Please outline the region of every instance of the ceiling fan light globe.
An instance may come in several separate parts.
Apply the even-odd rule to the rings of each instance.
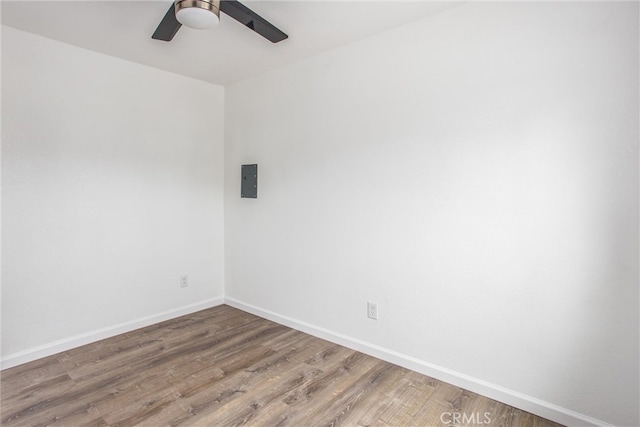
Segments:
[[[196,29],[207,29],[215,27],[219,22],[219,10],[213,7],[211,3],[203,1],[181,1],[176,7],[176,18],[178,22],[188,27]]]

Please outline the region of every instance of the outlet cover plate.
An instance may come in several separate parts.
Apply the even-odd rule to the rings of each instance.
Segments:
[[[377,303],[371,302],[367,302],[367,316],[369,319],[378,320],[378,307]]]

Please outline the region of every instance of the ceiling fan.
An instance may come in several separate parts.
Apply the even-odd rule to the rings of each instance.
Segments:
[[[171,6],[151,37],[155,39],[170,42],[183,24],[189,27],[199,29],[211,28],[219,23],[219,16],[221,11],[272,42],[276,43],[289,37],[286,34],[237,0],[176,0]]]

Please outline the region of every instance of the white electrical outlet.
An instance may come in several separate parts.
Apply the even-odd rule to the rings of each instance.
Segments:
[[[180,278],[180,287],[183,288],[188,287],[189,283],[188,282],[188,275],[181,275]]]
[[[367,302],[367,316],[369,319],[378,320],[378,307],[377,303],[371,302]]]

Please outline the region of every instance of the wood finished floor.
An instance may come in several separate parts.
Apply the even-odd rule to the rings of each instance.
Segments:
[[[141,329],[2,371],[0,376],[1,400],[1,426],[145,425],[150,426],[178,425],[193,426],[436,426],[440,425],[557,426],[555,423],[451,385],[252,315],[228,306],[220,306]],[[466,414],[467,418],[451,424],[452,416],[444,413]],[[485,412],[489,413],[490,423],[484,417]]]

